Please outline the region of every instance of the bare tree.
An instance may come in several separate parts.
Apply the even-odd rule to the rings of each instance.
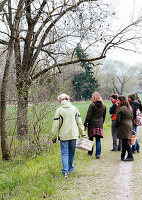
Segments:
[[[18,135],[23,135],[27,134],[28,130],[27,116],[28,100],[28,92],[31,82],[44,74],[48,71],[54,69],[58,69],[63,66],[65,66],[76,63],[80,61],[80,59],[74,59],[74,50],[78,43],[85,41],[84,38],[88,39],[89,35],[86,35],[87,28],[90,27],[90,31],[92,31],[90,26],[94,26],[93,23],[97,22],[97,26],[99,27],[103,20],[105,15],[108,11],[101,9],[99,4],[97,4],[95,0],[90,1],[86,0],[72,1],[52,1],[48,3],[45,1],[38,5],[34,1],[32,2],[27,0],[25,3],[25,11],[26,15],[23,17],[24,27],[26,23],[26,26],[24,32],[22,29],[17,32],[17,38],[15,43],[16,71],[17,82],[18,104],[17,129]],[[99,11],[104,10],[101,15],[97,14],[94,16],[88,16],[88,12],[86,12],[86,7],[88,10],[92,2],[93,6],[89,9],[96,7],[96,11],[99,13]],[[104,58],[104,53],[94,58],[89,60],[98,60]],[[70,59],[69,61],[65,61],[68,55]],[[85,26],[90,19],[88,27]],[[43,59],[45,60],[44,65],[44,69],[43,66]],[[41,64],[40,60],[42,60],[42,66],[39,65]],[[87,19],[84,18],[87,14]],[[23,53],[21,50],[23,46]],[[34,6],[35,10],[32,10]]]
[[[49,0],[51,1],[43,0],[38,1],[32,0],[16,1],[8,0],[13,6],[9,9],[12,13],[11,17],[16,16],[14,12],[19,13],[19,18],[17,19],[20,24],[15,30],[14,41],[14,47],[16,70],[16,82],[18,98],[17,131],[18,135],[25,135],[28,131],[27,115],[28,105],[28,94],[29,88],[32,82],[47,72],[54,70],[55,74],[62,67],[80,62],[82,60],[86,60],[90,62],[102,59],[106,57],[106,53],[112,48],[118,47],[123,49],[128,50],[123,44],[136,42],[136,41],[141,39],[140,32],[135,32],[133,28],[135,28],[140,24],[142,19],[141,17],[134,22],[118,30],[112,31],[112,27],[110,23],[115,14],[113,10],[102,0],[101,1],[91,0]],[[81,44],[85,51],[91,52],[91,57],[86,59],[86,58],[77,59],[74,54],[77,44]],[[10,29],[10,25],[7,18],[9,11],[7,10],[3,12],[4,19],[1,17],[1,21],[6,28]],[[7,45],[5,38],[7,34],[5,30],[2,30],[3,38],[1,38],[0,43]],[[22,5],[22,9],[19,11],[17,6]],[[8,39],[12,37],[11,33],[8,35]],[[128,34],[130,32],[133,34]],[[6,9],[7,4],[5,5]]]
[[[114,78],[112,78],[113,89],[115,93],[118,93],[120,95],[124,94],[124,93],[126,86],[128,87],[130,83],[129,83],[132,79],[133,77],[137,75],[139,70],[138,71],[136,67],[134,67],[126,66],[125,64],[120,62],[116,62],[114,69],[116,70],[116,73]]]
[[[3,77],[3,79],[1,89],[1,97],[0,108],[1,130],[1,139],[2,157],[3,159],[8,160],[10,159],[10,155],[8,147],[7,133],[6,122],[6,104],[7,90],[7,86],[9,75],[11,63],[11,59],[13,54],[15,38],[16,34],[16,30],[18,29],[20,16],[21,14],[21,10],[23,5],[22,0],[21,0],[18,5],[16,14],[14,19],[12,22],[12,14],[11,5],[11,1],[8,2],[8,8],[9,14],[7,15],[7,19],[9,24],[10,32],[11,35],[9,39],[9,42],[5,41],[5,42],[3,40],[3,45],[4,43],[7,45],[8,43],[6,62]],[[4,4],[4,1],[3,2]]]
[[[99,71],[100,76],[98,76],[98,79],[100,87],[99,89],[103,97],[107,99],[110,95],[112,93],[116,93],[120,95],[125,94],[132,93],[135,89],[133,88],[139,88],[139,84],[138,75],[140,72],[140,71],[139,67],[135,66],[131,66],[123,62],[118,61],[106,60],[104,64],[101,68],[100,66],[100,73]]]

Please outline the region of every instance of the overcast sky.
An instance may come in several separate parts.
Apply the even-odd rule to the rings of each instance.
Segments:
[[[118,14],[118,15],[123,23],[125,23],[129,21],[131,21],[135,19],[139,16],[142,15],[142,0],[115,0],[115,7]],[[110,53],[112,54],[108,54],[107,57],[108,58],[110,59],[123,61],[130,64],[134,64],[140,62],[142,62],[142,54],[135,53],[123,51],[121,50],[116,50],[112,52]],[[142,46],[140,46],[141,51],[142,53]]]

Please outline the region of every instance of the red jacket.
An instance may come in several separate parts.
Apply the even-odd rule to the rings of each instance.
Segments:
[[[117,99],[114,103],[113,101],[113,104],[110,108],[109,112],[111,115],[111,120],[116,120],[116,115],[118,104],[117,103]]]

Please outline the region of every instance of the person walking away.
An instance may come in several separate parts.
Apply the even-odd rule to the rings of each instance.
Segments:
[[[58,136],[60,141],[61,155],[61,159],[63,168],[62,171],[63,175],[67,178],[69,172],[73,172],[74,171],[74,167],[73,165],[75,153],[76,144],[76,140],[81,134],[84,138],[86,135],[86,134],[84,130],[84,126],[83,126],[81,117],[78,109],[70,103],[69,98],[71,98],[67,95],[63,93],[57,98],[59,102],[60,106],[56,111],[55,114],[52,129],[52,142],[55,143],[57,139]]]
[[[140,103],[136,100],[136,98],[135,94],[131,94],[128,96],[128,100],[132,108],[133,112],[132,125],[133,125],[132,129],[133,127],[133,135],[137,135],[137,126],[134,122],[134,121],[136,118],[136,110],[140,108],[139,107]],[[132,147],[132,153],[140,153],[140,146],[138,142],[138,140],[136,137],[135,143]]]
[[[136,101],[139,102],[139,109],[142,113],[142,105],[139,95],[138,97],[138,93],[135,93]]]
[[[125,96],[119,96],[118,99],[118,107],[116,115],[116,125],[117,137],[120,139],[122,139],[122,147],[121,160],[124,161],[132,161],[134,160],[132,152],[132,150],[131,146],[129,142],[129,138],[131,138],[132,134],[132,109],[127,100]],[[128,155],[126,159],[125,160],[126,153],[127,151]]]
[[[111,151],[121,151],[122,142],[120,138],[119,140],[119,144],[117,144],[117,140],[116,129],[115,123],[116,125],[116,115],[118,104],[117,102],[118,96],[117,94],[112,94],[110,98],[111,101],[113,105],[110,107],[109,112],[111,115],[111,122],[112,120],[111,127],[111,131],[113,143],[113,149],[112,147]]]
[[[99,93],[98,92],[94,92],[92,95],[92,102],[89,106],[85,120],[84,124],[85,130],[88,129],[88,134],[89,140],[93,141],[94,136],[96,140],[96,153],[95,155],[97,159],[99,159],[101,155],[101,142],[100,138],[103,138],[103,124],[105,120],[106,112],[106,106],[105,106],[101,97]],[[92,155],[93,153],[93,146],[91,151],[88,151],[88,155]]]

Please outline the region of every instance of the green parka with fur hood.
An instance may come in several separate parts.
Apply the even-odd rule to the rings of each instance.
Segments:
[[[79,135],[85,136],[86,135],[84,131],[84,126],[83,126],[81,117],[79,112],[77,108],[70,103],[69,101],[65,100],[64,99],[61,103],[61,106],[56,110],[53,123],[52,130],[52,136],[53,134],[52,140],[57,139],[55,138],[59,137],[61,141],[76,139],[80,136]]]

